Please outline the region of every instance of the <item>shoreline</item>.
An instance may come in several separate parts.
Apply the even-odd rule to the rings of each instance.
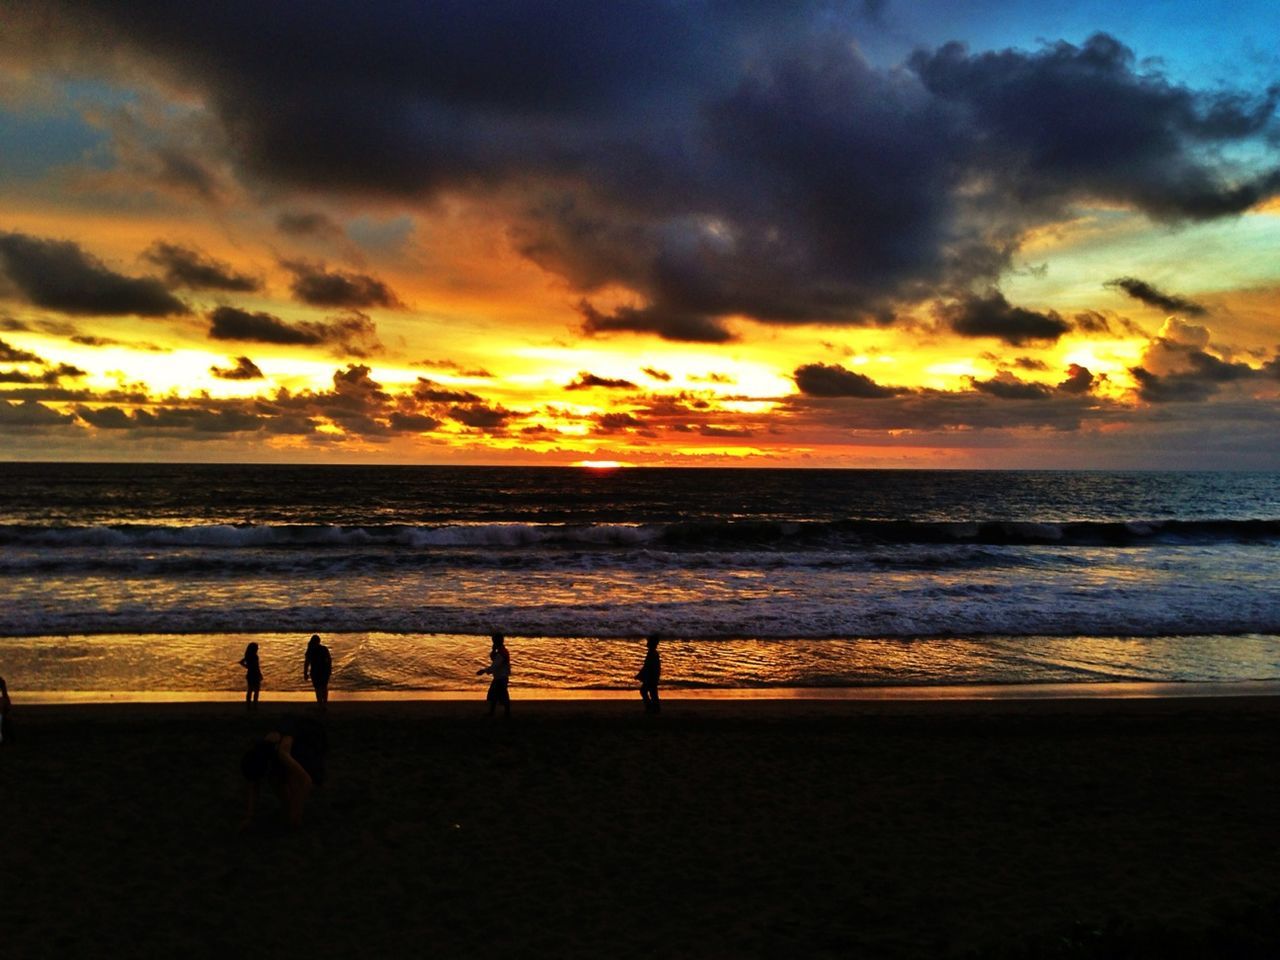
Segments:
[[[1089,702],[1263,699],[1280,697],[1280,680],[1205,682],[1110,682],[987,684],[870,685],[843,687],[712,688],[671,688],[663,692],[664,705],[751,704],[827,704],[831,705],[908,704],[983,704],[1011,706],[1060,702]],[[56,706],[107,706],[115,704],[244,704],[243,691],[30,691],[18,691],[17,708]],[[343,691],[330,688],[330,703],[336,706],[344,704],[450,704],[483,703],[484,689],[450,690]],[[639,703],[635,689],[582,690],[512,686],[513,704],[524,707],[541,704],[590,704]],[[260,700],[260,707],[309,705],[315,701],[311,691],[277,691]]]

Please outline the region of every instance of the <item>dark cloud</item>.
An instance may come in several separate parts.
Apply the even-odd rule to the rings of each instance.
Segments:
[[[0,362],[15,363],[31,363],[44,364],[44,360],[36,354],[17,348],[0,339]]]
[[[329,270],[322,265],[296,261],[282,261],[282,265],[294,275],[290,290],[300,302],[315,306],[359,309],[373,307],[401,308],[403,304],[391,289],[379,279],[363,274]]]
[[[1106,282],[1105,286],[1118,288],[1132,298],[1165,311],[1192,316],[1204,316],[1208,311],[1204,306],[1190,299],[1164,292],[1148,282],[1132,277],[1121,277]]]
[[[34,400],[26,400],[16,404],[0,398],[0,427],[8,429],[35,429],[69,424],[74,421],[70,415],[62,414]]]
[[[0,330],[11,332],[42,332],[57,337],[70,337],[77,332],[77,327],[69,321],[44,318],[31,321],[25,321],[6,316],[0,318]]]
[[[30,373],[14,369],[6,370],[0,370],[0,383],[35,384],[55,385],[63,378],[76,379],[86,376],[87,372],[73,365],[62,363],[44,370],[38,373]]]
[[[625,379],[602,377],[582,370],[578,375],[577,379],[565,385],[564,389],[570,391],[594,388],[615,389],[636,389],[637,385],[633,382]]]
[[[1146,66],[1139,68],[1132,51],[1114,38],[1098,33],[1079,47],[1059,41],[1034,54],[1011,50],[972,54],[961,44],[951,43],[934,52],[919,52],[910,59],[912,68],[933,97],[967,108],[972,130],[986,136],[971,144],[981,165],[999,174],[997,189],[1024,206],[1043,207],[1046,202],[1105,200],[1133,207],[1161,220],[1203,219],[1241,212],[1280,189],[1280,174],[1275,167],[1237,181],[1233,168],[1206,155],[1206,146],[1266,136],[1280,93],[1279,86],[1256,98],[1218,90],[1200,92],[1178,85]]]
[[[312,236],[328,237],[342,235],[342,228],[324,213],[303,211],[285,211],[278,215],[276,221],[277,229],[288,235],[297,237]]]
[[[1187,357],[1195,376],[1213,383],[1227,383],[1250,379],[1259,375],[1260,371],[1243,362],[1229,362],[1200,350],[1191,350]]]
[[[938,316],[955,332],[964,337],[993,337],[1015,346],[1021,346],[1032,341],[1055,341],[1071,329],[1070,324],[1054,311],[1043,313],[1011,305],[1001,292],[993,290],[982,296],[973,295],[937,307]]]
[[[212,365],[209,370],[216,378],[228,380],[249,380],[264,379],[264,375],[258,366],[248,357],[243,355],[236,358],[234,367],[224,368]]]
[[[503,205],[516,248],[590,298],[614,284],[641,298],[632,309],[583,309],[584,329],[591,333],[634,332],[693,342],[726,342],[733,319],[858,324],[893,322],[897,304],[949,299],[994,284],[1031,228],[1062,219],[1082,205],[1103,203],[1171,222],[1237,214],[1278,190],[1280,174],[1267,160],[1278,89],[1259,95],[1176,84],[1112,37],[977,54],[957,44],[918,52],[904,65],[878,67],[859,55],[857,30],[884,13],[880,0],[834,9],[830,3],[652,3],[647,0],[496,0],[486,3],[367,3],[356,9],[234,2],[193,6],[178,17],[160,0],[35,0],[14,17],[33,55],[74,44],[86,62],[103,49],[151,65],[195,91],[221,126],[239,176],[255,183],[414,200],[469,193]],[[386,291],[347,274],[300,284],[299,298],[328,305],[375,306]],[[1259,156],[1252,171],[1232,162],[1232,156]],[[1043,322],[1031,338],[1054,339]]]
[[[670,382],[672,378],[671,374],[651,367],[642,367],[642,372],[651,378],[663,382]]]
[[[232,292],[253,292],[262,289],[261,279],[235,271],[230,265],[206,256],[196,250],[174,244],[158,241],[142,254],[145,259],[163,270],[165,280],[170,286],[194,289],[208,289]]]
[[[1269,367],[1255,368],[1244,362],[1229,362],[1206,352],[1194,344],[1181,343],[1165,338],[1156,338],[1144,354],[1144,366],[1131,367],[1130,372],[1137,383],[1139,398],[1151,403],[1203,402],[1218,393],[1223,385],[1266,377]],[[1189,327],[1193,334],[1204,328]],[[1153,365],[1158,367],[1159,373],[1149,368]]]
[[[125,347],[130,349],[156,353],[162,353],[173,352],[168,348],[144,341],[124,341],[116,339],[91,335],[76,334],[69,337],[70,341],[81,345],[93,347],[111,347],[116,346]]]
[[[80,406],[76,411],[78,417],[92,427],[102,430],[154,430],[177,431],[195,438],[261,431],[266,423],[264,418],[250,411],[230,406],[217,409],[208,409],[201,407],[177,407],[163,406],[150,409],[136,408],[130,413],[113,406],[94,408]]]
[[[753,437],[754,431],[745,427],[732,427],[709,424],[701,424],[698,429],[699,434],[705,437],[732,439],[743,439]]]
[[[451,409],[449,414],[452,419],[474,429],[492,433],[504,430],[509,419],[513,416],[512,412],[500,407],[490,407],[482,405],[477,405],[466,407],[459,406]]]
[[[389,416],[389,426],[397,432],[405,432],[420,433],[433,431],[440,426],[441,421],[429,416],[421,414],[410,414],[395,412]]]
[[[1002,372],[990,380],[969,379],[973,388],[979,392],[1006,400],[1043,400],[1051,397],[1052,391],[1047,385],[1023,381],[1006,372]]]
[[[257,342],[287,345],[316,345],[326,342],[323,334],[319,331],[289,324],[275,316],[264,312],[252,312],[229,306],[220,306],[208,315],[211,322],[209,335],[212,339]]]
[[[801,366],[795,370],[793,377],[799,390],[804,394],[816,397],[845,397],[871,399],[893,396],[904,391],[900,388],[883,386],[864,375],[836,365],[814,363]]]
[[[930,433],[956,430],[1013,430],[1026,428],[1077,431],[1086,420],[1105,420],[1119,415],[1115,406],[1095,403],[1091,397],[1058,394],[1029,402],[1014,402],[987,392],[973,389],[962,391],[919,390],[884,399],[815,398],[797,394],[787,399],[786,407],[789,412],[783,423],[823,431],[847,431],[862,436],[883,438],[885,431],[908,431]]]
[[[644,423],[632,414],[624,412],[613,412],[597,415],[593,418],[599,431],[605,433],[616,432],[624,430],[642,428]]]
[[[188,314],[190,309],[170,293],[162,282],[154,278],[135,278],[116,273],[72,242],[43,239],[19,233],[0,233],[0,261],[9,279],[33,305],[72,314],[162,316]]]
[[[720,321],[702,314],[671,312],[658,307],[640,308],[623,306],[606,315],[584,300],[578,307],[583,317],[582,331],[589,335],[616,332],[652,333],[668,340],[686,342],[724,343],[736,338]]]
[[[452,389],[428,379],[420,377],[413,389],[413,395],[417,400],[427,403],[461,404],[481,402],[482,398],[473,392]]]
[[[447,359],[440,360],[423,359],[411,362],[411,366],[443,370],[455,373],[461,376],[486,379],[494,377],[492,373],[482,368],[467,368],[455,361]]]
[[[1086,367],[1074,363],[1069,366],[1066,378],[1057,385],[1057,390],[1068,394],[1079,395],[1088,393],[1093,387],[1095,380],[1094,374]]]
[[[107,430],[125,430],[135,425],[135,421],[121,408],[112,406],[93,408],[81,406],[77,408],[77,416],[86,423],[98,429]]]
[[[307,346],[328,345],[344,355],[365,357],[381,348],[373,321],[365,315],[357,312],[323,321],[304,321],[288,323],[269,313],[248,311],[228,306],[220,306],[209,314],[211,339]]]
[[[1162,376],[1152,373],[1141,367],[1132,367],[1129,372],[1138,385],[1138,395],[1142,400],[1152,403],[1187,402],[1202,402],[1209,399],[1217,390],[1216,384],[1196,377],[1179,374],[1173,374]]]
[[[219,198],[220,190],[217,176],[208,165],[187,151],[170,146],[155,149],[156,179],[162,184],[192,193],[204,200],[212,202]]]

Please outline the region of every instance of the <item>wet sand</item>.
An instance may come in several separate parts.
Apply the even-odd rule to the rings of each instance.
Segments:
[[[486,720],[481,702],[335,702],[330,712],[330,780],[311,800],[302,828],[289,832],[270,816],[240,836],[239,753],[275,719],[304,705],[263,703],[254,717],[232,703],[15,705],[15,739],[0,748],[0,953],[7,958],[124,955],[247,956],[643,957],[818,956],[933,957],[1154,956],[1275,955],[1280,878],[1280,697],[878,701],[670,700],[656,719],[629,701],[518,702],[512,723]]]

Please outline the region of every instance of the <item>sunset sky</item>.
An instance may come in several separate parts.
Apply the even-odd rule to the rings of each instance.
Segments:
[[[0,459],[38,459],[791,466],[1280,468],[1280,3],[1156,2],[589,0],[401,2],[0,2]]]

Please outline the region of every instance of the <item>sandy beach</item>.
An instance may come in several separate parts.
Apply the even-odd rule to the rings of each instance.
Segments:
[[[1273,918],[1279,889],[1280,697],[954,701],[669,701],[656,719],[626,701],[517,702],[513,722],[488,721],[479,702],[336,703],[330,712],[330,777],[308,806],[303,827],[289,832],[268,813],[248,834],[236,834],[242,794],[237,759],[249,742],[302,704],[263,704],[255,716],[230,703],[15,706],[14,739],[0,748],[0,950],[7,958],[130,955],[681,957],[770,956],[1161,956],[1274,956],[1280,927]]]

